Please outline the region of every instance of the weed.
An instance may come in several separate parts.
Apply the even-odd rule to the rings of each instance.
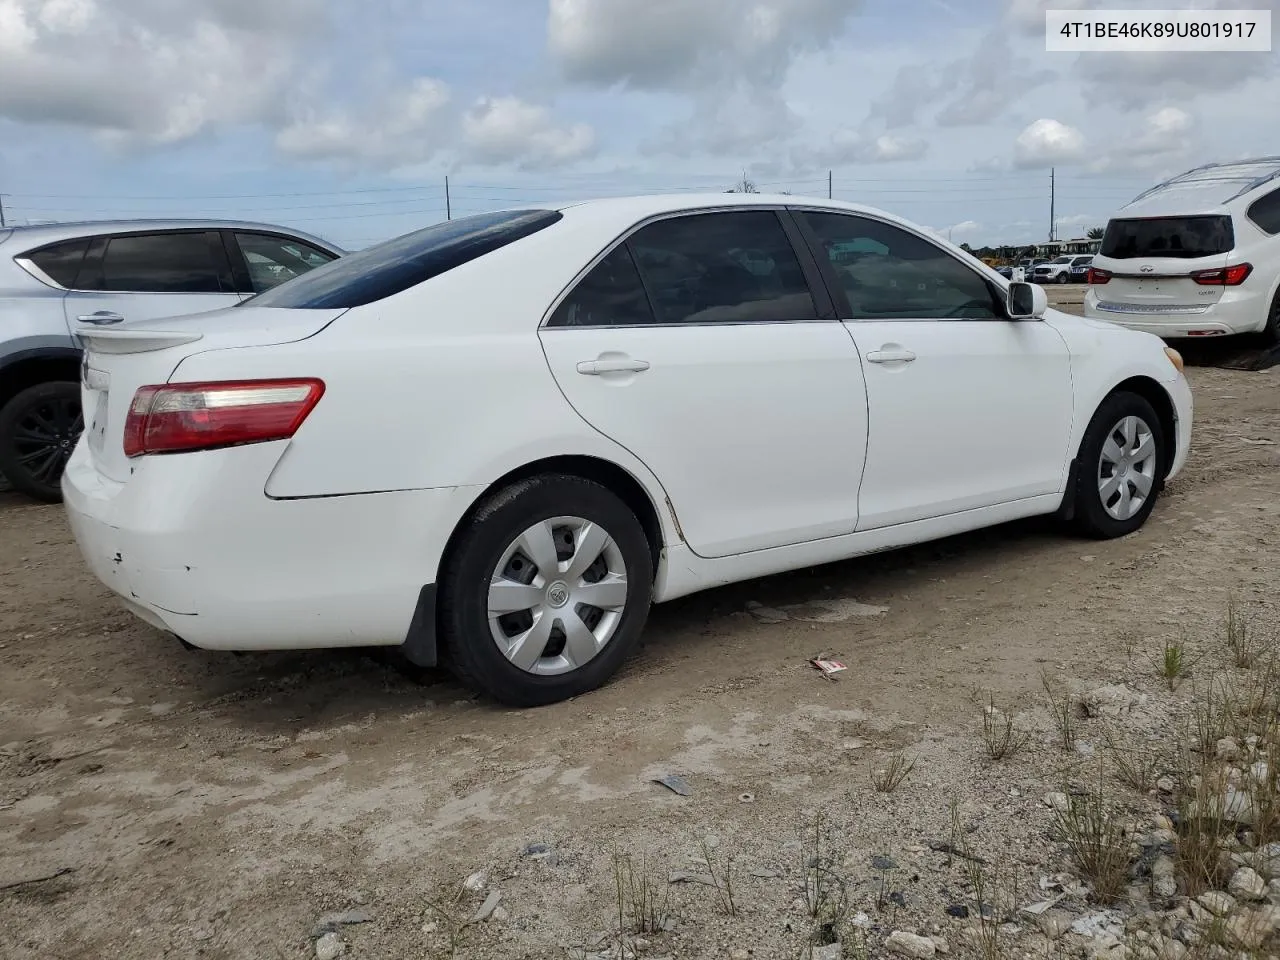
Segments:
[[[1043,687],[1048,698],[1050,707],[1059,736],[1059,741],[1064,750],[1070,751],[1074,750],[1076,739],[1076,706],[1071,694],[1060,690],[1051,682],[1047,673],[1042,672],[1041,678]]]
[[[1188,766],[1181,779],[1183,783],[1195,783],[1194,789],[1180,794],[1178,824],[1179,838],[1175,853],[1175,863],[1187,897],[1196,897],[1209,890],[1226,888],[1231,872],[1223,867],[1224,856],[1234,835],[1234,825],[1227,815],[1226,793],[1228,784],[1225,772],[1212,766],[1212,754],[1201,753],[1198,771]]]
[[[834,926],[842,922],[848,907],[844,882],[830,867],[823,855],[822,832],[823,817],[820,812],[815,815],[811,828],[805,827],[802,839],[803,874],[805,887],[805,903],[810,916],[815,919],[825,919],[826,923]]]
[[[967,842],[967,834],[960,822],[957,803],[953,801],[950,806],[951,834],[951,846],[961,857],[966,878],[973,895],[974,904],[972,913],[977,919],[975,930],[977,948],[983,960],[1001,960],[1005,953],[1002,926],[1007,912],[999,901],[1006,900],[1011,909],[1018,901],[1015,876],[1011,894],[1003,898],[999,877],[986,872],[983,860],[972,853]]]
[[[1128,750],[1118,745],[1110,731],[1104,733],[1117,777],[1123,784],[1140,793],[1146,793],[1154,787],[1160,772],[1160,761],[1154,754],[1143,750]]]
[[[1259,630],[1255,621],[1244,613],[1233,598],[1228,604],[1223,624],[1224,641],[1234,666],[1243,669],[1252,669],[1273,646],[1274,638],[1266,636]]]
[[[1011,758],[1029,743],[1029,735],[1017,729],[1012,715],[1004,712],[995,706],[994,698],[992,696],[984,709],[983,722],[983,740],[988,756],[995,761]]]
[[[455,913],[453,909],[461,898],[462,889],[455,896],[452,905],[446,905],[442,902],[426,900],[424,905],[442,921],[449,944],[449,956],[453,957],[457,955],[463,931],[468,924],[465,918]]]
[[[614,854],[614,871],[619,939],[628,934],[656,933],[661,929],[665,914],[668,885],[652,877],[648,869],[646,859],[642,857],[637,871],[629,854]]]
[[[732,856],[726,856],[723,873],[717,871],[709,848],[705,840],[700,840],[700,846],[712,880],[717,899],[721,908],[727,916],[736,917],[737,913],[732,878]]]
[[[1102,902],[1113,902],[1125,891],[1129,864],[1129,840],[1120,818],[1104,795],[1100,769],[1099,785],[1079,796],[1070,796],[1066,808],[1055,815],[1056,828],[1067,846],[1070,857],[1077,870],[1092,886],[1095,896]]]
[[[878,792],[887,793],[892,793],[902,784],[915,767],[915,759],[908,760],[902,750],[891,755],[887,765],[883,768],[873,770],[871,778],[874,787]]]
[[[1168,640],[1164,641],[1162,656],[1157,666],[1159,675],[1165,682],[1171,692],[1176,690],[1182,681],[1189,675],[1192,663],[1187,650],[1185,637],[1174,640]]]

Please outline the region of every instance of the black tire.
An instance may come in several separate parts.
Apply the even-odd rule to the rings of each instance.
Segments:
[[[0,472],[16,491],[45,502],[56,503],[62,500],[60,483],[63,471],[83,427],[78,384],[68,381],[54,381],[36,385],[21,391],[0,409]]]
[[[1263,330],[1263,338],[1265,346],[1270,347],[1280,346],[1280,290],[1278,290],[1271,304],[1266,324]]]
[[[439,583],[438,626],[441,660],[464,684],[512,707],[532,707],[555,703],[600,687],[613,675],[638,644],[651,604],[653,564],[650,546],[639,520],[620,498],[598,483],[567,475],[542,475],[515,483],[488,498],[468,521],[445,561]],[[625,603],[610,638],[599,652],[579,667],[554,676],[538,675],[513,664],[499,647],[489,622],[489,583],[505,553],[526,530],[545,520],[573,516],[601,526],[619,550],[627,581]],[[557,640],[553,637],[541,653],[553,650]]]
[[[1069,271],[1064,271],[1059,275],[1058,282],[1064,285],[1070,283],[1071,279],[1071,275]]]
[[[1136,394],[1120,391],[1111,394],[1102,402],[1092,418],[1081,443],[1076,472],[1076,487],[1074,495],[1074,524],[1081,534],[1096,539],[1111,539],[1125,536],[1139,529],[1150,515],[1161,490],[1170,459],[1162,424],[1153,407],[1146,399]],[[1149,493],[1134,514],[1120,520],[1107,511],[1101,490],[1103,448],[1121,422],[1129,417],[1136,417],[1146,425],[1154,442],[1153,461],[1153,479]],[[1129,491],[1137,489],[1126,482]]]

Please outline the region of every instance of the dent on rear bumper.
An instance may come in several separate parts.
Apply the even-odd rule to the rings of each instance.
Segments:
[[[175,633],[194,646],[210,649],[257,650],[396,645],[404,643],[424,585],[433,582],[448,535],[481,490],[469,487],[291,500],[270,500],[261,487],[279,453],[264,445],[141,460],[127,485],[104,481],[79,449],[63,475],[64,502],[73,532],[90,570],[144,619]]]

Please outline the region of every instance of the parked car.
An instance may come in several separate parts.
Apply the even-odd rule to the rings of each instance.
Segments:
[[[341,256],[341,249],[318,238],[272,225],[229,221],[141,221],[51,224],[0,230],[0,472],[16,490],[49,502],[60,498],[60,475],[82,426],[80,402],[80,349],[75,337],[80,331],[130,321],[212,310],[234,304]]]
[[[1072,265],[1070,282],[1075,283],[1084,284],[1088,282],[1088,273],[1093,260],[1093,255],[1075,257]]]
[[[1011,279],[1013,274],[1014,267],[1009,265],[1001,265],[996,267],[996,271],[1002,278]]]
[[[86,330],[83,401],[90,422],[62,478],[71,529],[89,566],[138,616],[200,648],[247,650],[395,645],[416,665],[446,664],[465,682],[510,705],[547,704],[602,685],[637,645],[652,601],[1055,511],[1090,537],[1120,537],[1139,528],[1187,457],[1193,406],[1178,354],[1153,337],[1047,310],[1043,288],[1010,283],[959,249],[896,217],[852,204],[747,194],[609,199],[548,209],[490,213],[439,224],[327,264],[229,310]]]
[[[1191,170],[1141,194],[1110,220],[1092,268],[1084,305],[1085,315],[1169,338],[1261,333],[1269,344],[1280,344],[1280,156],[1256,160],[1213,164]]]
[[[1072,281],[1072,273],[1077,263],[1083,263],[1092,260],[1091,256],[1079,255],[1063,255],[1052,260],[1041,263],[1033,269],[1030,279],[1038,283],[1054,283],[1065,284]]]

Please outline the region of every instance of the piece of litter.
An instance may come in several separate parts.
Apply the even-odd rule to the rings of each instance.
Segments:
[[[740,793],[738,800],[742,803],[752,803],[756,800],[754,794],[749,792]]]
[[[808,661],[826,677],[834,679],[833,675],[840,672],[847,670],[847,666],[838,661],[820,658],[816,658]]]
[[[1033,916],[1039,916],[1054,906],[1066,896],[1064,893],[1050,899],[1042,901],[1023,907],[1021,911],[1022,913]]]
[[[712,875],[706,874],[701,874],[685,871],[672,871],[669,876],[669,883],[695,883],[710,886],[717,886],[716,880]]]
[[[673,775],[668,775],[660,778],[655,778],[651,781],[665,786],[677,794],[686,797],[691,796],[693,791],[689,784],[683,778]]]
[[[498,890],[493,890],[485,900],[480,907],[472,917],[470,923],[478,923],[486,920],[491,916],[498,906],[502,898],[502,893]]]
[[[1253,445],[1275,445],[1276,441],[1270,439],[1260,438],[1252,438],[1241,436],[1235,438],[1246,444]]]

